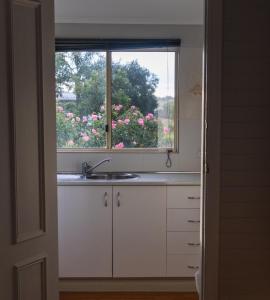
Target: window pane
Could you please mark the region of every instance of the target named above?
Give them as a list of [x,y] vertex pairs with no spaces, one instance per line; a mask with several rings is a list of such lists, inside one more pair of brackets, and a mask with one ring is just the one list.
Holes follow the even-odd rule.
[[56,52],[56,106],[57,148],[102,148],[106,147],[106,138],[105,125],[107,124],[106,117],[106,102],[105,98],[106,92],[106,52],[86,52],[79,51],[75,52]]
[[174,148],[174,116],[175,94],[175,52],[112,52],[112,146],[117,149],[126,148]]

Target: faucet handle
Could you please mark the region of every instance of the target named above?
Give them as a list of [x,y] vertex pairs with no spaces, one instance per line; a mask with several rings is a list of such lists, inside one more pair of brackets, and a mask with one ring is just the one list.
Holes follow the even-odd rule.
[[91,166],[90,162],[85,161],[83,162],[82,163],[82,175],[85,176],[86,176],[86,175],[88,171],[91,167]]

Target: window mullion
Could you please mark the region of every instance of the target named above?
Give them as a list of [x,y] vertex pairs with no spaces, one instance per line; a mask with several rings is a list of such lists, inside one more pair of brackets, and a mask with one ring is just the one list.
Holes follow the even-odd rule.
[[108,130],[107,135],[107,149],[112,149],[112,125],[111,127],[112,121],[112,58],[111,51],[106,51],[106,101],[106,110],[107,114],[106,114]]

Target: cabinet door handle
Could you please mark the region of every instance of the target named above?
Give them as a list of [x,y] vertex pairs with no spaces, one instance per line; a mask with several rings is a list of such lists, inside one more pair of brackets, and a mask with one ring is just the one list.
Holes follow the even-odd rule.
[[188,196],[187,198],[190,200],[200,200],[200,196]]
[[117,192],[117,205],[119,208],[121,204],[120,201],[120,192]]
[[186,222],[191,223],[200,223],[200,220],[189,220]]
[[198,270],[199,268],[199,266],[195,266],[189,265],[187,267],[190,269],[194,270]]
[[200,243],[187,243],[188,246],[196,247],[200,246]]
[[107,207],[108,207],[108,194],[106,191],[104,194],[104,206]]

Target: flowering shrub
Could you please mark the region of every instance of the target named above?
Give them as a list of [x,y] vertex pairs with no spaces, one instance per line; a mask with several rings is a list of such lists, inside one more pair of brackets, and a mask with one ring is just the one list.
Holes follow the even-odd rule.
[[[143,115],[137,107],[133,106],[124,106],[120,104],[114,104],[112,107],[112,147],[116,149],[131,148],[148,148],[167,147],[167,140],[170,140],[170,129],[163,126],[161,122],[151,113]],[[99,112],[94,112],[86,116],[79,116],[72,112],[66,111],[64,109],[61,105],[57,103],[56,111],[57,137],[57,144],[58,148],[102,148],[106,147],[106,135],[105,128],[106,120],[104,107],[101,107]]]
[[117,149],[126,147],[129,148],[147,148],[151,147],[155,148],[158,144],[158,122],[156,118],[152,117],[151,119],[147,118],[148,115],[144,116],[137,107],[133,106],[129,107],[125,107],[122,105],[112,105],[112,146]]
[[98,113],[100,114],[93,113],[90,115],[81,117],[77,116],[73,113],[64,111],[63,107],[58,105],[56,110],[57,144],[59,148],[71,147],[78,148],[98,148],[106,146],[106,135],[104,125],[104,114]]

